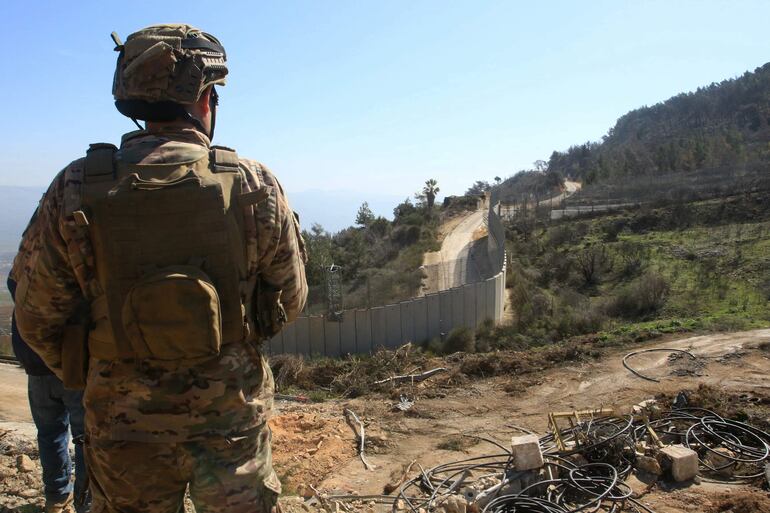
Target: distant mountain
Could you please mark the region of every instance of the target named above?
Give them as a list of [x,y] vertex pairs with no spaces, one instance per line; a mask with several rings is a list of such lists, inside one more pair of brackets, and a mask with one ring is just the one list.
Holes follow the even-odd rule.
[[16,251],[21,235],[45,190],[44,187],[0,186],[0,205],[2,205],[2,216],[0,216],[0,252],[7,251]]
[[736,168],[766,170],[770,160],[770,62],[739,77],[701,87],[694,92],[682,93],[656,105],[636,109],[620,117],[601,142],[591,142],[574,146],[563,152],[554,151],[549,160],[547,169],[586,182],[620,181],[627,177],[645,175],[649,176],[705,170],[714,170],[732,173]]
[[[363,201],[368,201],[370,209],[376,214],[391,218],[394,207],[406,197],[391,195],[342,191],[313,191],[287,192],[292,207],[300,216],[303,227],[309,229],[313,222],[320,223],[327,231],[336,232],[353,224],[359,207]],[[2,216],[0,216],[0,251],[15,251],[21,235],[38,203],[45,189],[40,187],[0,186],[0,205],[2,205]]]

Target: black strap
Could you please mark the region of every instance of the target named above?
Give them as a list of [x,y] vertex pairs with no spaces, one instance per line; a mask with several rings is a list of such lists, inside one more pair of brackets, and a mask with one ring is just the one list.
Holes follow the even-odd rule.
[[223,172],[238,172],[239,168],[239,159],[237,153],[232,149],[220,146],[212,146],[210,153],[210,161],[212,172],[216,173]]
[[115,172],[114,155],[118,148],[115,145],[107,143],[96,143],[90,145],[86,155],[84,170],[84,181],[90,182],[103,181],[115,178]]

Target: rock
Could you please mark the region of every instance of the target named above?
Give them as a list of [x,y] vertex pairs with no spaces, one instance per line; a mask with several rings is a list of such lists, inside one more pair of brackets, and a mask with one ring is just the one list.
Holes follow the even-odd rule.
[[698,456],[696,452],[681,445],[671,445],[661,449],[661,456],[669,460],[671,465],[671,472],[672,476],[676,482],[682,482],[691,480],[698,475],[698,467],[699,463]]
[[37,496],[41,494],[40,493],[39,491],[35,489],[25,489],[18,493],[17,495],[24,498],[32,498]]
[[35,466],[32,460],[25,454],[22,454],[17,457],[17,467],[20,472],[32,472],[35,470]]
[[543,466],[544,462],[537,435],[524,435],[522,436],[516,436],[512,438],[512,453],[514,461],[514,468],[519,471],[536,469]]
[[661,411],[656,399],[648,399],[637,404],[632,407],[632,413],[635,415],[642,415],[647,417],[652,420],[658,419],[660,417]]
[[705,458],[705,462],[710,466],[714,468],[717,474],[722,477],[729,478],[733,476],[736,462],[732,459],[736,455],[731,451],[723,447],[718,447],[712,451],[708,451]]
[[641,471],[654,475],[658,476],[662,474],[662,470],[660,465],[656,458],[644,455],[638,455],[636,461],[636,468]]
[[442,504],[443,510],[447,513],[467,513],[467,508],[468,504],[465,499],[461,496],[457,495],[452,495]]

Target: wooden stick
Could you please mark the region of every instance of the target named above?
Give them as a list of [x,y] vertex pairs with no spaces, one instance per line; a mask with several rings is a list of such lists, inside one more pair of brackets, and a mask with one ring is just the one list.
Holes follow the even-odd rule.
[[410,381],[414,383],[422,381],[438,373],[446,371],[447,369],[443,367],[439,367],[419,374],[411,374],[407,375],[395,376],[381,380],[373,382],[374,385],[378,385],[390,382],[401,382]]

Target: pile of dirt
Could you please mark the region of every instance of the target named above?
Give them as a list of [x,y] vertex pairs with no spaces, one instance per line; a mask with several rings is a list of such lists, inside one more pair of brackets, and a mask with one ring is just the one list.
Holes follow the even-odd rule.
[[314,413],[292,412],[277,416],[269,421],[273,436],[272,446],[274,466],[279,472],[285,494],[312,492],[309,486],[318,484],[341,463],[355,457],[355,438],[351,429],[345,422],[341,415],[338,420],[327,419]]
[[736,493],[726,494],[721,498],[717,500],[708,513],[770,513],[770,496],[766,493],[749,490],[742,490]]
[[13,430],[0,428],[0,513],[19,511],[31,512],[40,511],[44,504],[42,480],[42,473],[37,448],[34,440],[18,433]]

